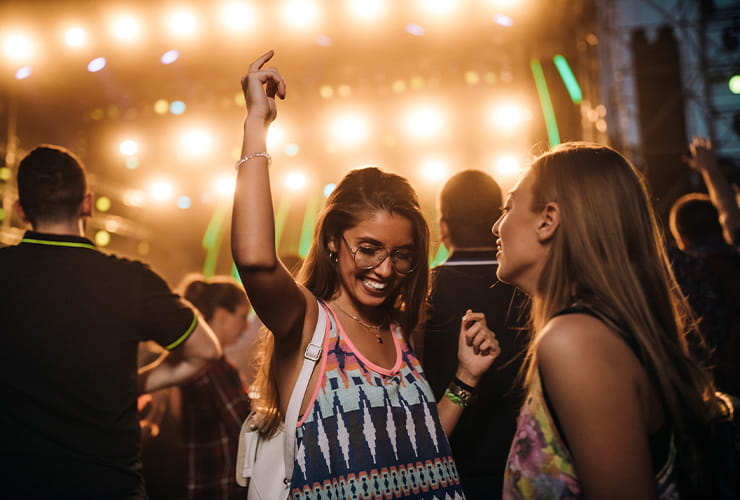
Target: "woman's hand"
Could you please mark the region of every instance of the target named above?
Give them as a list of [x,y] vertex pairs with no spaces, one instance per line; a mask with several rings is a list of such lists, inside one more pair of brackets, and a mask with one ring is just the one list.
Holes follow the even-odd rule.
[[274,55],[274,51],[270,50],[251,63],[247,74],[241,80],[241,84],[247,106],[248,118],[253,118],[262,122],[265,126],[270,124],[276,117],[277,111],[275,96],[285,100],[286,92],[285,82],[278,70],[274,67],[263,68],[264,64],[268,62]]
[[461,323],[458,348],[458,364],[457,376],[462,382],[475,387],[482,376],[501,352],[498,342],[493,332],[487,327],[485,315],[468,310],[462,318]]

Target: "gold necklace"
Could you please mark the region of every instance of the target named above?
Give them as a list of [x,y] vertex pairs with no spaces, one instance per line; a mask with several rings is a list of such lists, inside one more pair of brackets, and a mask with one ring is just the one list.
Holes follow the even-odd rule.
[[382,324],[378,325],[369,324],[357,316],[352,314],[345,310],[336,302],[332,303],[343,313],[347,316],[355,321],[365,328],[374,335],[376,339],[379,344],[384,344],[380,333],[382,329],[386,324],[385,320]]

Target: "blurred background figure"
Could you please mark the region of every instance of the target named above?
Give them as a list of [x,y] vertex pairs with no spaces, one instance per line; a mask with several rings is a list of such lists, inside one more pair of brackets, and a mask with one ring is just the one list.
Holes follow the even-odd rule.
[[[715,208],[717,213],[716,219],[721,227],[720,234],[728,245],[740,247],[740,208],[738,204],[735,189],[721,168],[715,154],[710,140],[702,137],[695,137],[690,145],[690,156],[683,159],[694,169],[700,173],[707,191],[707,198]],[[717,231],[714,227],[710,231]],[[708,242],[699,242],[705,244]]]
[[490,228],[501,213],[502,195],[500,187],[491,176],[479,170],[466,170],[455,175],[447,181],[439,195],[440,233],[442,241],[450,253],[448,260],[432,270],[432,285],[426,319],[422,329],[422,362],[425,373],[437,399],[441,398],[457,366],[457,351],[460,319],[468,309],[484,313],[489,328],[495,333],[501,348],[500,356],[483,376],[477,388],[479,392],[477,400],[464,410],[459,422],[450,436],[450,442],[466,497],[470,499],[491,499],[500,497],[507,454],[516,426],[516,418],[521,401],[523,387],[517,376],[528,340],[523,331],[524,323],[522,309],[525,297],[511,286],[497,280],[496,241]]
[[[677,278],[696,314],[701,317],[700,330],[710,350],[710,362],[714,367],[713,371],[718,389],[734,394],[740,394],[740,368],[737,361],[740,357],[740,309],[737,304],[740,293],[740,253],[725,240],[729,232],[720,224],[721,216],[708,195],[703,193],[688,193],[674,202],[670,214],[670,230],[679,250],[686,254],[683,263],[691,259],[696,263],[681,267],[674,262]],[[697,281],[709,291],[692,293]]]
[[[245,497],[245,490],[237,485],[235,478],[236,458],[240,428],[250,409],[250,402],[238,370],[223,357],[211,363],[201,375],[180,387],[182,429],[187,455],[186,471],[187,499],[234,499]],[[198,275],[187,276],[180,288],[184,297],[200,311],[224,347],[234,344],[247,327],[247,317],[250,311],[250,304],[242,287],[232,278],[225,276],[215,276],[207,279]]]
[[[248,332],[250,304],[242,287],[233,278],[220,275],[205,279],[201,274],[190,274],[184,278],[177,290],[200,311],[222,345],[225,355],[210,364],[193,380],[178,387],[144,396],[140,399],[143,446],[144,471],[147,482],[147,491],[151,499],[220,499],[243,498],[246,492],[235,483],[235,461],[241,424],[250,411],[250,401],[240,372],[227,358],[226,351]],[[141,345],[140,364],[158,355],[156,347]]]

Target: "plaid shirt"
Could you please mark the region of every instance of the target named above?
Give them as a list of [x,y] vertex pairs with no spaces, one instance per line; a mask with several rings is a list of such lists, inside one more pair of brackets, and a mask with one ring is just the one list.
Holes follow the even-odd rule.
[[213,362],[205,372],[188,384],[182,386],[182,419],[184,438],[187,451],[187,495],[188,499],[226,500],[246,497],[246,490],[238,486],[235,479],[236,458],[241,424],[250,411],[250,402],[242,384],[238,371],[223,358]]

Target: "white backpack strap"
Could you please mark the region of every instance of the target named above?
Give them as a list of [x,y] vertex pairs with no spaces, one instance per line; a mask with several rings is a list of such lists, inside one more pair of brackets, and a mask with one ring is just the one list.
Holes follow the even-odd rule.
[[285,451],[284,455],[285,461],[286,479],[290,480],[293,471],[295,452],[295,430],[301,405],[316,362],[320,359],[324,337],[328,333],[329,323],[322,301],[318,299],[318,321],[311,340],[306,348],[302,367],[293,389],[285,417]]

